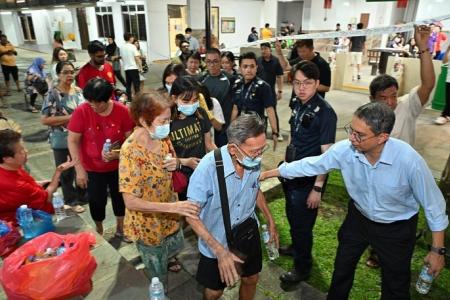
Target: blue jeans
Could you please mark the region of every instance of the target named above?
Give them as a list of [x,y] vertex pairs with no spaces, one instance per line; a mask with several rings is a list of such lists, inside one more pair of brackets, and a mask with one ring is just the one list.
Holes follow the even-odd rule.
[[293,189],[285,189],[286,205],[286,213],[290,227],[290,231],[294,254],[294,265],[297,272],[301,274],[310,274],[312,266],[313,228],[317,217],[318,209],[311,209],[307,207],[307,198],[313,187],[313,183]]

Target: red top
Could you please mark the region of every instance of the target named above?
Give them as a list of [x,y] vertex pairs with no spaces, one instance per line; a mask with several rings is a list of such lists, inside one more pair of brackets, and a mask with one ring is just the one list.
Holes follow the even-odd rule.
[[134,124],[129,114],[128,108],[119,102],[113,101],[113,108],[111,112],[108,116],[101,116],[92,109],[88,102],[81,104],[73,113],[67,128],[71,131],[82,135],[80,143],[80,157],[82,165],[86,171],[99,172],[108,172],[117,170],[119,161],[115,160],[108,162],[103,161],[101,152],[106,139],[110,139],[112,143],[119,141],[121,145],[126,138],[124,133],[132,131]]
[[24,204],[28,205],[28,207],[41,210],[53,214],[54,212],[52,204],[48,200],[48,192],[41,186],[24,170],[22,168],[16,171],[8,170],[0,167],[0,219],[13,222],[15,226],[17,226],[16,213],[17,208]]
[[441,32],[440,31],[437,35],[435,47],[435,51],[438,52],[436,51],[441,51],[441,43],[445,42],[447,39],[447,37],[445,33]]
[[83,90],[89,80],[93,78],[98,77],[102,78],[114,85],[115,85],[115,79],[112,66],[109,63],[105,62],[105,63],[101,69],[102,70],[98,69],[91,64],[89,63],[85,64],[80,70],[77,76],[77,80],[78,86]]

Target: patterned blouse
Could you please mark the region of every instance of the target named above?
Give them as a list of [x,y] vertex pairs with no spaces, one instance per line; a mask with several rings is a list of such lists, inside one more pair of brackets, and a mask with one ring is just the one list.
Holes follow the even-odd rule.
[[[120,153],[119,174],[119,188],[121,193],[128,193],[149,202],[174,202],[178,201],[177,195],[173,190],[171,173],[162,167],[164,158],[170,151],[171,146],[170,141],[163,141],[160,154],[155,154],[139,144],[135,138],[135,133],[133,133],[127,139],[122,146]],[[124,233],[131,239],[135,241],[140,240],[144,243],[150,245],[159,245],[164,238],[175,233],[179,230],[179,217],[177,214],[161,213],[147,213],[126,209],[124,224]]]

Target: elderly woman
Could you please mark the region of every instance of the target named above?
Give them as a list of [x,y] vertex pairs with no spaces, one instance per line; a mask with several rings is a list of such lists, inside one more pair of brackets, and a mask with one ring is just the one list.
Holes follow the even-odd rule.
[[[75,109],[84,102],[84,98],[82,94],[82,90],[73,86],[75,78],[75,69],[72,63],[67,61],[61,61],[56,64],[55,71],[58,76],[57,85],[51,88],[42,106],[42,116],[41,121],[43,125],[49,126],[50,133],[49,138],[50,144],[54,154],[55,165],[58,165],[66,161],[69,154],[67,142],[67,134],[68,136],[67,126]],[[60,181],[65,202],[65,204],[70,206],[74,212],[80,213],[86,210],[79,204],[84,204],[84,190],[76,186],[75,181],[75,170],[71,168],[61,174]]]
[[35,104],[37,98],[39,94],[44,95],[48,91],[47,74],[44,70],[45,66],[45,59],[38,57],[33,60],[32,64],[28,68],[26,73],[25,82],[26,92],[30,99],[29,105],[28,109],[33,113],[37,113],[40,111],[36,109]]
[[126,209],[124,227],[125,233],[131,240],[136,241],[136,246],[151,277],[159,277],[167,289],[167,274],[168,258],[173,256],[183,247],[183,235],[180,227],[178,214],[197,218],[199,207],[185,202],[179,202],[177,194],[173,191],[171,171],[175,170],[177,163],[172,145],[168,137],[170,126],[171,109],[173,103],[159,93],[152,91],[147,93],[140,94],[131,104],[131,115],[137,127],[122,146],[120,154],[119,175],[119,186],[124,198]]
[[[120,103],[111,99],[114,87],[108,82],[102,78],[94,78],[89,81],[83,91],[83,96],[87,101],[79,106],[71,116],[68,126],[69,133],[68,138],[69,150],[73,160],[75,161],[76,181],[81,188],[87,188],[89,200],[90,213],[96,225],[96,229],[99,234],[103,234],[103,227],[102,223],[105,218],[105,209],[107,202],[107,195],[108,189],[111,197],[113,210],[116,217],[116,237],[126,239],[123,234],[123,220],[125,213],[125,207],[122,196],[118,188],[118,175],[119,155],[118,148],[130,134],[134,125],[130,117],[127,107]],[[112,148],[107,152],[103,151],[104,142],[108,139],[112,142]]]

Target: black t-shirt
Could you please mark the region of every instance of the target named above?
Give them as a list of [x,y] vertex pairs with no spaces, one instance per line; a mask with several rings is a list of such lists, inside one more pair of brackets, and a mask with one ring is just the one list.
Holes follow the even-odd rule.
[[274,96],[272,91],[270,87],[266,82],[256,76],[253,80],[246,84],[244,83],[244,79],[242,78],[237,79],[234,85],[232,91],[233,100],[233,104],[237,106],[240,115],[242,113],[256,112],[263,120],[264,118],[264,112],[266,108],[274,106]]
[[320,96],[317,94],[303,105],[298,98],[294,103],[294,107],[289,121],[291,129],[291,144],[295,145],[296,149],[296,161],[305,157],[321,155],[321,146],[335,142],[337,121],[337,117],[332,107]]
[[258,67],[257,72],[257,76],[259,77],[269,84],[273,91],[275,91],[275,85],[277,76],[283,75],[284,73],[278,58],[271,55],[270,59],[271,60],[267,61],[262,57],[258,57],[257,62]]
[[231,92],[231,88],[233,83],[231,77],[226,74],[225,72],[221,72],[218,76],[213,76],[208,73],[204,74],[199,81],[207,87],[210,95],[218,100],[222,108],[225,120],[225,126],[223,129],[227,128],[230,122],[232,110]]
[[[197,112],[201,115],[202,118],[197,117],[196,114],[189,116],[184,119],[177,119],[171,122],[170,138],[175,150],[177,157],[181,158],[196,157],[201,159],[206,153],[204,134],[209,132],[212,126],[205,111],[201,108],[198,108]],[[188,167],[183,166],[182,170],[188,177],[192,174],[193,170]]]
[[364,47],[364,42],[366,41],[366,37],[364,36],[352,36],[354,37],[350,37],[351,45],[350,52],[362,52]]
[[[315,63],[319,69],[320,74],[319,76],[320,84],[330,87],[331,85],[331,70],[327,61],[321,57],[319,53],[315,52],[316,53],[315,57],[310,61],[314,63]],[[299,56],[298,58],[289,61],[290,65],[293,66],[302,60]],[[318,92],[321,97],[325,98],[325,92]],[[294,92],[291,96],[295,96]]]

